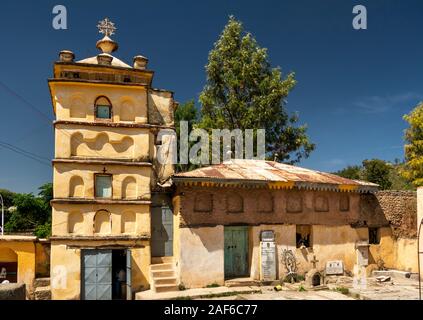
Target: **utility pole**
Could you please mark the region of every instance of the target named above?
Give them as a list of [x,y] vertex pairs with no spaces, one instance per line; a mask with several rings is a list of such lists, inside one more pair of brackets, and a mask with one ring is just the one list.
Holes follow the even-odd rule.
[[1,222],[1,235],[4,235],[4,203],[2,195],[0,193],[0,198],[2,207]]

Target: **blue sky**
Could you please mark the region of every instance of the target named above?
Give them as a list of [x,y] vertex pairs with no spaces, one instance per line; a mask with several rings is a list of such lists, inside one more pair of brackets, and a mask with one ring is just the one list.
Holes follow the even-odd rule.
[[[149,66],[155,73],[154,86],[174,91],[177,101],[183,102],[193,98],[197,100],[205,81],[204,67],[209,52],[231,14],[243,22],[246,30],[253,34],[261,46],[267,47],[272,66],[280,66],[283,72],[295,71],[298,84],[289,96],[287,108],[290,112],[299,111],[301,123],[308,123],[310,137],[317,147],[309,159],[302,161],[302,166],[325,171],[334,171],[367,158],[378,158],[392,160],[403,157],[403,134],[406,124],[402,119],[423,97],[423,23],[423,2],[419,0],[393,1],[389,0],[353,1],[344,0],[240,1],[215,0],[193,1],[184,0],[176,1],[106,1],[21,1],[3,1],[0,11],[0,102],[1,114],[0,141],[9,143],[48,159],[53,158],[54,140],[52,122],[54,118],[46,79],[52,76],[52,67],[60,50],[71,49],[78,60],[98,53],[94,43],[100,38],[95,24],[106,16],[116,23],[118,30],[114,38],[121,46],[115,55],[130,64],[135,54],[142,54],[150,59]],[[52,168],[0,147],[0,187],[20,192],[35,192],[40,185],[52,180]],[[368,13],[368,29],[359,31],[352,29],[352,7],[358,4],[366,5]],[[54,30],[52,26],[52,8],[58,4],[65,5],[68,11],[68,30]],[[7,85],[13,92],[8,91],[1,83]],[[39,112],[28,106],[22,99],[26,101]]]

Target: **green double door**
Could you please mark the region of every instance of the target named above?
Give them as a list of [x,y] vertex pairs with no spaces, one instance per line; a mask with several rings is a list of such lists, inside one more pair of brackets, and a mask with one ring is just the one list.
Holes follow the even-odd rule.
[[248,260],[248,227],[233,227],[229,226],[224,228],[224,263],[225,279],[248,276],[249,275]]

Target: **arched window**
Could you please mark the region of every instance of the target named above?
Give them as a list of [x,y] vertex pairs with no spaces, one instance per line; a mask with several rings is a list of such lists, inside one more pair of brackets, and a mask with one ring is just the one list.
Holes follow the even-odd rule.
[[105,210],[101,210],[97,211],[94,217],[94,233],[99,234],[110,234],[111,232],[111,216],[109,212]]
[[112,105],[109,99],[103,96],[101,96],[96,99],[95,104],[95,118],[98,119],[111,119],[112,117]]

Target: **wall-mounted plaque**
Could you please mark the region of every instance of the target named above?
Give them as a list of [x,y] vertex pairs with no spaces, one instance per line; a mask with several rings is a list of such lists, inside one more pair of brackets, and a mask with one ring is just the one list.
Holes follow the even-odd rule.
[[344,272],[344,268],[343,261],[339,260],[335,261],[330,261],[326,262],[326,266],[325,271],[326,275],[342,275]]
[[275,242],[271,241],[262,241],[261,244],[261,280],[266,281],[271,281],[276,280],[276,249]]
[[261,232],[261,241],[275,241],[275,236],[274,231],[270,230],[266,230]]

